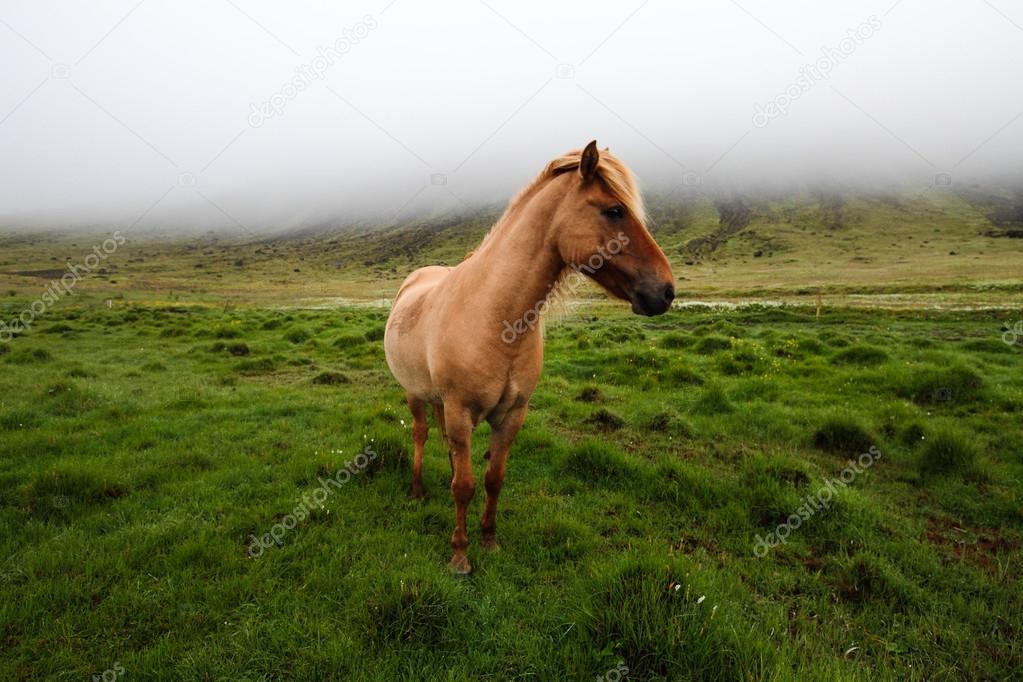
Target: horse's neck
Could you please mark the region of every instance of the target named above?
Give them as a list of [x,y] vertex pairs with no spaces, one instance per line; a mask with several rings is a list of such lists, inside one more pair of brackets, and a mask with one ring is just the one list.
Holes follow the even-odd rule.
[[550,225],[556,207],[545,201],[534,198],[495,228],[481,247],[465,263],[472,271],[494,319],[507,322],[514,327],[517,321],[533,319],[533,325],[525,325],[525,334],[537,331],[535,319],[565,266],[551,234]]

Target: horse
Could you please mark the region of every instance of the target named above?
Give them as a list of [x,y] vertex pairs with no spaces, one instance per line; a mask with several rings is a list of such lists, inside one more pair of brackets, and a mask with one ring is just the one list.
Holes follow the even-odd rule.
[[651,316],[667,312],[675,296],[675,280],[667,258],[648,231],[641,197],[631,171],[608,150],[599,151],[595,141],[553,160],[511,202],[477,248],[455,267],[427,266],[410,273],[398,290],[384,331],[385,358],[394,377],[403,388],[412,418],[413,451],[411,497],[423,500],[422,466],[424,446],[428,436],[427,405],[432,407],[436,424],[448,447],[455,514],[450,570],[458,575],[471,573],[465,517],[476,490],[471,459],[472,432],[485,418],[491,427],[484,482],[486,495],[480,527],[483,549],[496,550],[496,513],[509,451],[526,417],[529,400],[542,373],[543,337],[537,318],[565,278],[575,272],[592,279],[615,298],[630,302],[633,313]]

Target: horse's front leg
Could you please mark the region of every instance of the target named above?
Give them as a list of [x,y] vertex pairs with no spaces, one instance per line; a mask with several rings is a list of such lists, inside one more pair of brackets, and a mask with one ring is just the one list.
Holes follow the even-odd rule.
[[509,410],[498,423],[491,423],[492,430],[490,439],[488,464],[485,476],[485,485],[486,495],[483,515],[481,519],[481,530],[482,544],[485,549],[494,550],[499,548],[496,538],[496,515],[498,499],[503,485],[506,461],[511,446],[525,419],[527,408],[523,406]]
[[455,527],[451,540],[453,555],[449,565],[451,571],[458,574],[468,574],[473,570],[466,554],[468,539],[466,525],[467,511],[475,491],[475,483],[472,471],[471,452],[471,436],[474,424],[469,411],[458,405],[445,405],[445,421],[453,473],[451,484],[451,490],[455,505]]

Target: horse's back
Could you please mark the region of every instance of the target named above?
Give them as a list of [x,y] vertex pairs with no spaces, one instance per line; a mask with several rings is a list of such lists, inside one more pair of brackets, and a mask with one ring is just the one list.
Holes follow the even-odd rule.
[[395,302],[395,308],[406,295],[418,291],[424,291],[432,288],[443,279],[452,268],[444,266],[426,266],[416,270],[409,274],[403,282],[396,295]]
[[432,305],[431,294],[450,271],[450,267],[428,266],[414,271],[404,281],[397,294],[385,328],[384,346],[386,359],[393,374],[408,392],[423,399],[430,399],[435,390],[430,377],[426,354],[427,350],[424,319]]

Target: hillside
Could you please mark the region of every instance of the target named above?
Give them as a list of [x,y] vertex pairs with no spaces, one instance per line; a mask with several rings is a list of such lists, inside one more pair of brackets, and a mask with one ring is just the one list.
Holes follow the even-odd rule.
[[[712,196],[701,194],[647,197],[651,229],[674,265],[682,300],[809,297],[813,300],[865,296],[896,303],[910,295],[917,303],[1008,304],[1023,288],[1023,195],[997,190],[931,188],[918,193],[888,194],[821,189],[784,195],[753,194]],[[107,298],[146,292],[156,297],[287,298],[299,302],[315,299],[375,299],[390,297],[407,273],[426,264],[455,264],[478,242],[500,214],[498,206],[471,212],[425,217],[398,224],[364,224],[302,230],[282,236],[208,234],[195,238],[126,235],[129,240],[78,288]],[[61,271],[65,262],[77,263],[104,235],[20,234],[0,238],[0,289],[28,296]],[[595,289],[583,295],[601,295]]]

